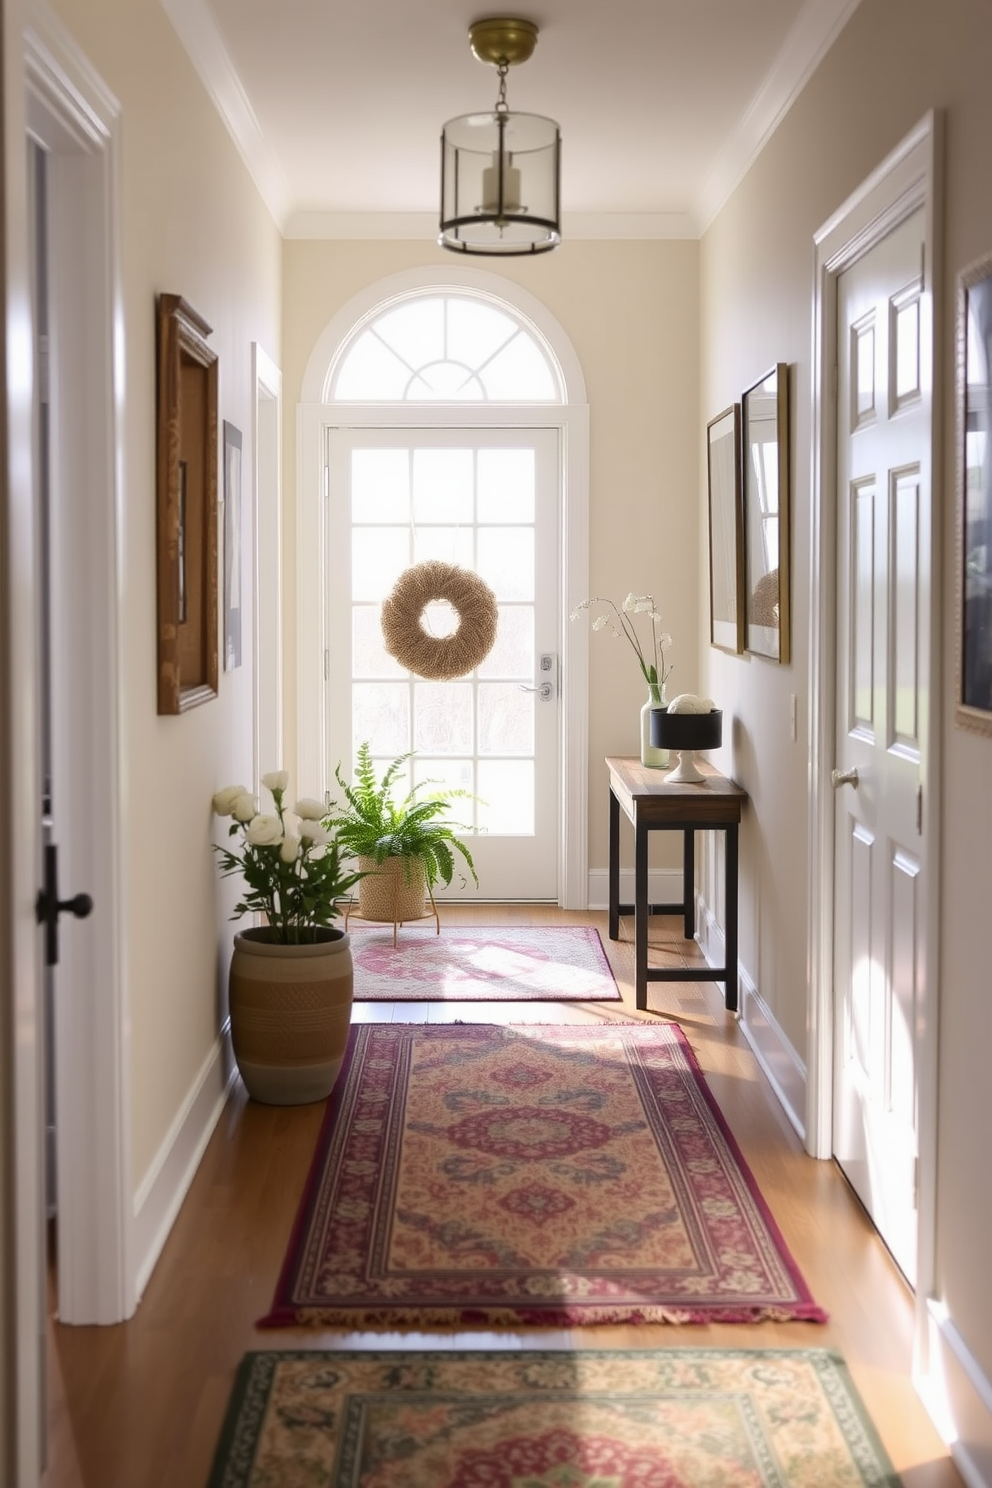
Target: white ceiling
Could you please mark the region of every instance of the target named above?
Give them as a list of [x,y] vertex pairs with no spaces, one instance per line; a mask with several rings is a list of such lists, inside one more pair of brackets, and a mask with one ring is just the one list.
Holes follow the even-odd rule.
[[859,0],[581,0],[542,0],[516,8],[480,7],[478,0],[363,0],[346,7],[337,0],[161,0],[233,135],[278,225],[290,236],[386,237],[436,234],[440,127],[447,118],[491,107],[496,97],[496,71],[474,59],[468,44],[469,22],[489,14],[522,14],[541,28],[534,57],[508,74],[509,108],[549,115],[561,126],[563,227],[566,235],[605,237],[695,236],[707,225],[855,8]]

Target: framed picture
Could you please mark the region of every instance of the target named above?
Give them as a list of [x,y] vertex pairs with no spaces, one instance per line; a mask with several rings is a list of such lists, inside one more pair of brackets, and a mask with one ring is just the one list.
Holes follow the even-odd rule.
[[707,424],[707,451],[709,539],[710,617],[711,645],[739,654],[744,648],[744,616],[743,585],[744,579],[741,486],[740,404],[734,404]]
[[992,736],[992,254],[963,270],[958,279],[957,335],[957,668],[956,722],[964,728]]
[[232,670],[242,665],[242,595],[243,573],[242,531],[242,434],[234,425],[225,420],[223,425],[224,445],[224,611],[225,615],[224,644],[225,670]]
[[743,394],[741,409],[745,616],[744,643],[747,651],[785,664],[790,658],[790,478],[788,364],[779,363]]
[[156,495],[157,589],[157,713],[175,715],[218,695],[217,494],[218,438],[217,404],[218,368],[216,353],[206,344],[212,328],[177,294],[161,294],[156,303],[157,363]]

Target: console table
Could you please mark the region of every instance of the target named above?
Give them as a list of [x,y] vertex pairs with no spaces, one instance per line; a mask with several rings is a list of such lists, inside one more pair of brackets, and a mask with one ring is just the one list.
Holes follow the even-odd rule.
[[[724,981],[726,1009],[737,1011],[739,825],[746,792],[706,762],[696,760],[705,784],[667,783],[661,770],[644,767],[637,758],[606,758],[610,785],[609,822],[609,939],[619,940],[619,915],[633,913],[635,922],[635,998],[637,1010],[647,1010],[647,982],[652,981]],[[694,831],[724,829],[726,840],[725,865],[725,967],[658,968],[648,966],[648,921],[650,914],[682,914],[686,939],[693,938],[695,929],[694,864]],[[683,833],[683,902],[676,904],[648,904],[648,838],[652,830],[677,830]],[[620,817],[621,809],[633,826],[635,849],[635,903],[620,904]]]

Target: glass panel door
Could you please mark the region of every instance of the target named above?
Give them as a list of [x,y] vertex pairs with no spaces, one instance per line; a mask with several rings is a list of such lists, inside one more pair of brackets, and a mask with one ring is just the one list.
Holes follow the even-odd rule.
[[[367,739],[380,769],[402,752],[414,751],[407,779],[464,789],[479,799],[454,802],[450,817],[475,829],[464,834],[479,873],[479,887],[458,871],[446,897],[557,900],[559,714],[557,680],[559,609],[557,572],[558,436],[554,430],[336,430],[329,433],[328,534],[328,741],[330,778],[339,759],[349,779],[358,745]],[[406,670],[385,651],[380,625],[380,605],[404,569],[429,558],[454,563],[481,575],[496,597],[500,621],[494,649],[470,675],[447,682],[428,681]],[[457,621],[449,606],[429,605],[420,623],[436,636],[449,635]],[[541,699],[539,683],[550,680],[551,696]],[[540,656],[553,659],[542,671]]]

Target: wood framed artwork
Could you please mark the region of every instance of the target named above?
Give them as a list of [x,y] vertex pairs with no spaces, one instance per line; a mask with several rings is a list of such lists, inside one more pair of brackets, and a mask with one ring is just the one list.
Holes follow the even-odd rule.
[[237,669],[242,663],[242,594],[243,572],[242,536],[242,434],[234,425],[225,420],[223,426],[224,466],[224,659],[225,670]]
[[956,591],[957,668],[956,723],[965,729],[992,736],[992,253],[963,270],[958,279],[956,399],[957,409],[957,576]]
[[709,535],[710,619],[711,645],[739,654],[744,648],[744,581],[741,483],[740,404],[734,404],[707,424],[707,456]]
[[741,407],[743,540],[744,544],[744,644],[747,651],[785,664],[790,658],[790,475],[788,365],[780,362],[743,394]]
[[218,455],[218,367],[216,353],[206,344],[212,328],[177,294],[161,294],[157,300],[157,550],[158,714],[179,714],[218,695],[217,471]]

